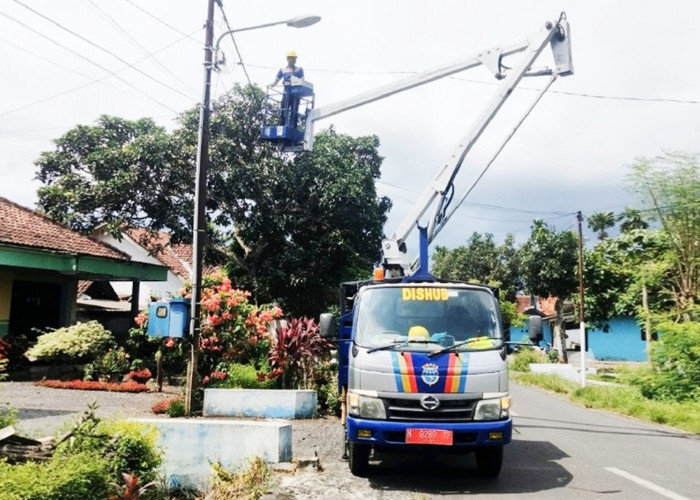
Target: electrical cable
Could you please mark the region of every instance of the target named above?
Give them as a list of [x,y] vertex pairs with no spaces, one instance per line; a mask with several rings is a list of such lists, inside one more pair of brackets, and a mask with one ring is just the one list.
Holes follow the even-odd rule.
[[[95,83],[98,83],[112,76],[143,95],[152,101],[167,109],[175,115],[179,115],[181,113],[154,98],[144,91],[136,87],[118,75],[119,72],[123,71],[128,68],[123,68],[117,71],[112,71],[106,68],[77,52],[69,48],[7,14],[0,11],[0,15],[4,16],[8,18],[27,29],[55,44],[61,48],[68,51],[107,72],[102,78],[94,79],[90,82],[32,102],[12,109],[0,112],[0,116],[2,116],[26,109],[33,106],[67,94],[87,87]],[[180,42],[183,39],[179,39],[153,52],[153,54],[160,52]],[[135,62],[140,62],[142,59]]]
[[159,66],[162,70],[171,76],[175,80],[181,84],[187,91],[194,92],[194,90],[185,82],[153,55],[149,55],[149,51],[116,20],[103,9],[93,0],[86,0],[94,9],[114,26],[116,30],[120,32],[123,36],[131,42],[131,44],[138,48],[141,53],[146,56]]
[[12,0],[16,3],[33,13],[92,46],[108,54],[137,72],[164,87],[188,99],[192,97],[173,87],[168,84],[157,79],[151,75],[138,68],[133,64],[125,60],[113,52],[97,44],[91,40],[75,32],[43,14],[28,6],[19,0]]
[[[124,0],[135,8],[139,10],[148,16],[162,24],[172,30],[200,45],[200,41],[192,36],[194,32],[192,34],[188,34],[176,28],[164,21],[159,17],[149,12],[131,0]],[[202,30],[197,30],[198,32]]]

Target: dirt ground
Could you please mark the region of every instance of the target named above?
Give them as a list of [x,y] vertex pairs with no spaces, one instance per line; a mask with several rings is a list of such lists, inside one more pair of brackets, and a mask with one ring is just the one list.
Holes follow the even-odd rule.
[[[341,459],[343,443],[343,429],[339,419],[331,417],[307,420],[292,420],[293,463],[276,465],[271,490],[264,498],[268,500],[310,499],[323,498],[378,498],[365,486],[359,489],[356,479],[350,473],[346,462]],[[98,404],[97,415],[102,417],[115,416],[122,418],[141,417],[154,417],[150,408],[160,400],[172,398],[180,393],[179,388],[166,387],[163,393],[143,393],[133,394],[97,391],[83,391],[45,388],[36,386],[29,382],[9,382],[0,383],[0,402],[18,410],[20,422],[15,427],[20,435],[36,438],[61,435],[84,412],[88,404],[94,402]],[[384,495],[380,498],[390,498]]]

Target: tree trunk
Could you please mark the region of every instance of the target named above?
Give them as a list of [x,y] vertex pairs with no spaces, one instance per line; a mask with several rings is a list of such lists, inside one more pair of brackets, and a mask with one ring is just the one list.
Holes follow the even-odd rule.
[[563,313],[563,302],[561,299],[557,299],[555,306],[556,312],[556,317],[553,334],[553,346],[557,351],[559,355],[559,362],[564,364],[568,363],[568,357],[564,340],[564,334],[562,326],[564,324]]

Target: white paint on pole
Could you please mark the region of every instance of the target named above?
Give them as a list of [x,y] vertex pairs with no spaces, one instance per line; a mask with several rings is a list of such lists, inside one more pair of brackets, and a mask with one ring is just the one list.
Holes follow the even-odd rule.
[[585,321],[581,320],[579,329],[580,335],[580,350],[581,354],[580,359],[581,385],[581,387],[586,387],[586,351],[587,347],[586,338]]
[[607,467],[606,470],[631,481],[643,487],[653,491],[667,498],[678,500],[689,500],[688,498],[660,486],[650,481],[641,478],[623,470],[612,467]]

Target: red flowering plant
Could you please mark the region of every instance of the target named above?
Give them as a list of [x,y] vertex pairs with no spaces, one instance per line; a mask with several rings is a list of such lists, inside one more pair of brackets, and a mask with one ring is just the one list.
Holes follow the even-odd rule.
[[282,377],[282,388],[301,389],[315,388],[321,375],[320,371],[330,358],[331,344],[320,335],[319,325],[312,319],[304,317],[291,319],[288,324],[277,329],[277,334],[269,356],[271,370],[267,378]]
[[136,382],[144,384],[152,378],[152,372],[147,368],[139,370],[133,370],[128,373],[127,378]]
[[[271,332],[274,321],[282,317],[282,311],[278,306],[264,305],[256,305],[250,302],[251,292],[234,288],[229,278],[220,273],[204,276],[201,295],[200,347],[199,371],[203,378],[205,385],[211,381],[220,381],[226,378],[228,364],[233,363],[254,365],[257,369],[266,370],[273,336]],[[181,292],[187,299],[191,294],[191,288],[187,287]]]

